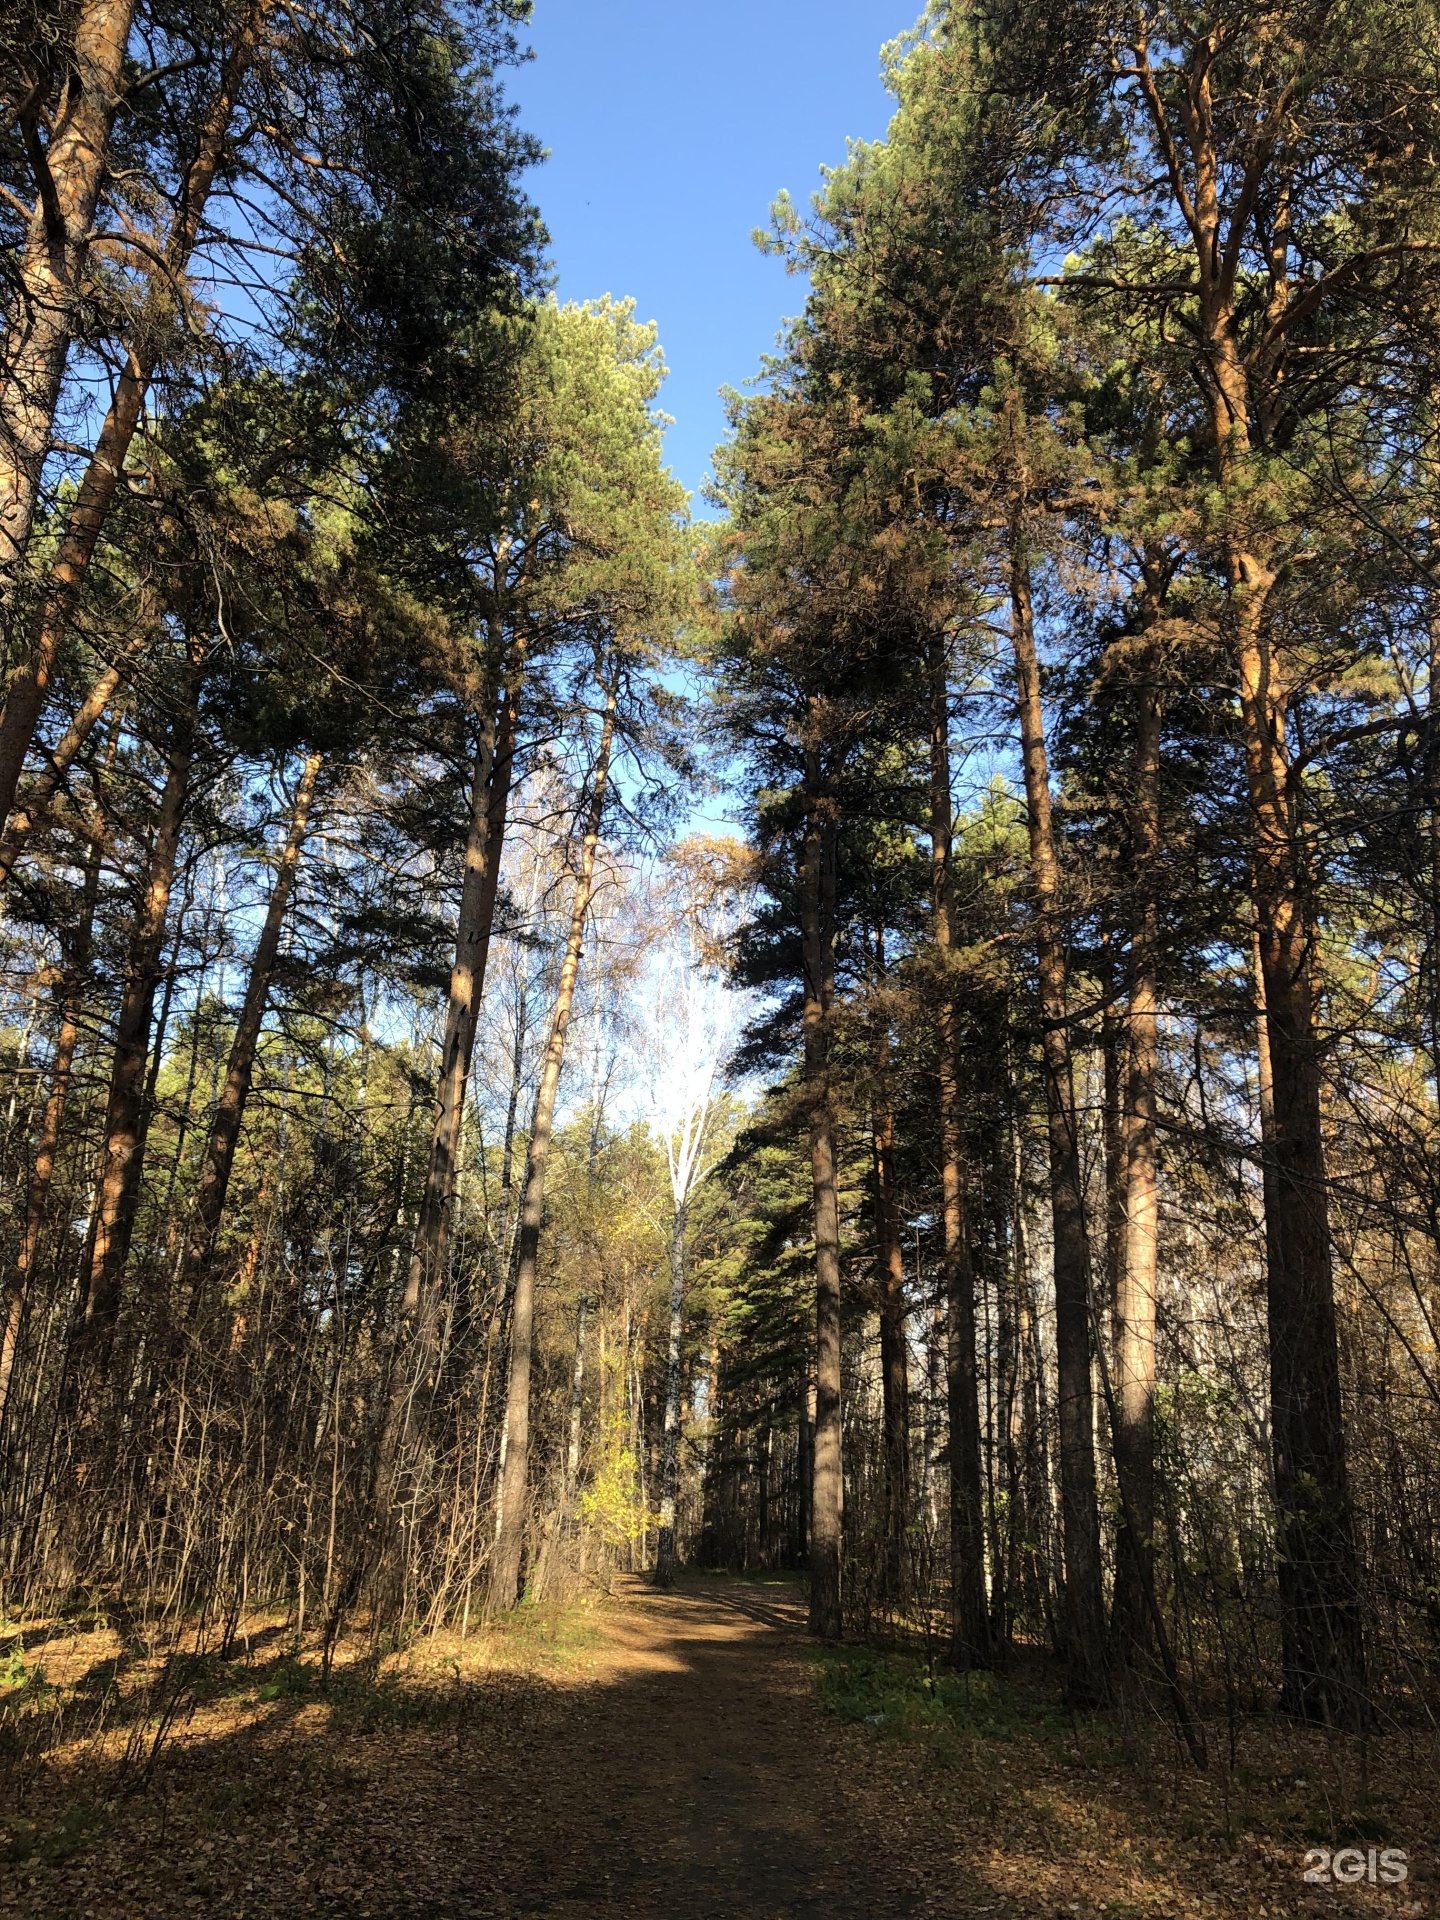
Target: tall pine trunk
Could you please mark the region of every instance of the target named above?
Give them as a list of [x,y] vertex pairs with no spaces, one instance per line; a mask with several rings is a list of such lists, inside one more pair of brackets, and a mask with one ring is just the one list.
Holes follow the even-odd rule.
[[15,1362],[31,1288],[50,1219],[50,1205],[55,1166],[71,1088],[76,1051],[91,990],[90,968],[95,914],[105,841],[105,819],[96,807],[85,864],[79,916],[65,943],[59,1022],[49,1089],[27,1192],[22,1234],[6,1279],[3,1326],[0,1330],[0,1424],[8,1407]]
[[[1289,324],[1315,300],[1315,288],[1290,274],[1290,163],[1284,141],[1261,141],[1235,205],[1222,204],[1229,174],[1217,130],[1230,123],[1215,107],[1214,41],[1201,37],[1193,50],[1182,136],[1193,169],[1194,195],[1183,185],[1179,145],[1145,48],[1136,48],[1143,98],[1160,142],[1174,158],[1168,169],[1173,201],[1193,236],[1197,344],[1216,481],[1227,507],[1217,541],[1225,572],[1250,813],[1262,1031],[1268,1044],[1273,1118],[1264,1161],[1272,1449],[1278,1513],[1278,1566],[1285,1706],[1303,1719],[1355,1729],[1369,1718],[1359,1564],[1346,1456],[1325,1163],[1313,948],[1317,935],[1300,807],[1304,789],[1292,779],[1285,741],[1289,701],[1284,658],[1270,629],[1279,551],[1251,506],[1258,462],[1267,458],[1287,408]],[[1247,353],[1242,338],[1240,275],[1249,240],[1258,238],[1270,260],[1266,354]],[[1274,208],[1263,233],[1254,231],[1261,206]]]
[[[142,322],[136,330],[137,344],[127,353],[93,453],[72,502],[46,584],[29,625],[25,650],[13,673],[0,714],[0,820],[9,823],[24,762],[40,718],[54,665],[89,574],[99,539],[118,493],[157,362],[147,336],[159,330]],[[199,129],[195,154],[183,172],[181,199],[147,295],[147,314],[153,320],[170,305],[200,233],[205,207],[262,26],[273,0],[251,0],[224,64],[219,87]],[[85,8],[85,15],[112,15],[112,35],[123,17],[127,35],[132,6],[115,0]],[[0,527],[5,521],[4,461],[0,458]],[[0,580],[5,575],[5,538],[0,534]],[[60,344],[60,368],[63,373],[64,343]],[[0,435],[6,425],[0,411]]]
[[[393,1361],[385,1417],[376,1454],[375,1480],[380,1508],[388,1513],[404,1476],[406,1453],[424,1437],[425,1403],[438,1387],[442,1308],[462,1138],[465,1101],[491,941],[508,812],[520,699],[520,656],[518,648],[495,716],[496,680],[490,680],[482,694],[482,724],[473,769],[465,864],[430,1151],[401,1310],[401,1340]],[[499,672],[498,636],[491,657],[493,673]]]
[[488,1597],[492,1608],[507,1609],[519,1601],[529,1490],[530,1408],[534,1299],[549,1149],[587,917],[593,893],[596,858],[605,803],[614,730],[616,695],[610,688],[585,820],[568,934],[535,1107],[522,1203],[511,1319],[511,1340],[505,1422],[505,1456],[499,1491],[499,1516]]
[[162,970],[162,950],[185,813],[194,751],[200,683],[200,643],[191,641],[182,681],[180,704],[172,722],[164,782],[132,936],[117,1025],[83,1313],[85,1349],[103,1372],[119,1311],[121,1286],[138,1207],[149,1114],[145,1097],[145,1076],[155,996]]
[[823,790],[818,752],[811,748],[806,754],[806,812],[799,879],[803,977],[804,1078],[808,1113],[816,1263],[816,1385],[811,1457],[809,1632],[825,1639],[838,1639],[842,1632],[842,1581],[843,1464],[842,1447],[840,1235],[837,1158],[830,1065],[831,1025],[834,994],[835,832],[834,803]]
[[1130,812],[1129,851],[1134,899],[1129,948],[1126,1019],[1122,1046],[1119,1157],[1121,1216],[1114,1301],[1114,1451],[1122,1494],[1111,1634],[1121,1660],[1130,1661],[1149,1638],[1147,1591],[1153,1583],[1153,1537],[1155,1520],[1154,1401],[1156,1377],[1156,1296],[1158,1261],[1158,1164],[1157,1131],[1159,902],[1161,699],[1153,674],[1138,690],[1133,797]]
[[83,321],[84,279],[114,121],[120,102],[135,0],[84,0],[75,16],[72,66],[46,142],[33,115],[21,114],[19,128],[28,154],[42,181],[16,266],[0,362],[0,625],[8,649],[13,612],[50,446],[71,343]]
[[1046,1105],[1056,1318],[1058,1431],[1065,1582],[1063,1635],[1071,1695],[1078,1702],[1102,1702],[1107,1692],[1104,1606],[1094,1443],[1090,1266],[1081,1165],[1079,1128],[1069,1039],[1068,969],[1027,546],[1022,525],[1013,526],[1011,540],[1011,635],[1015,661],[1028,821]]
[[429,1160],[403,1304],[407,1320],[422,1314],[442,1287],[452,1223],[463,1115],[492,933],[508,807],[517,700],[507,687],[497,721],[493,686],[484,695],[481,730],[473,766],[471,802],[464,871]]
[[950,1477],[951,1657],[961,1668],[984,1667],[991,1661],[990,1622],[985,1580],[985,1539],[979,1383],[976,1348],[976,1284],[968,1230],[965,1141],[959,1066],[959,1029],[951,969],[956,944],[948,654],[944,632],[936,632],[929,641],[930,741],[930,821],[933,934],[940,966],[938,1021],[938,1071],[946,1316],[945,1335]]
[[1368,1715],[1358,1564],[1346,1458],[1321,1111],[1321,1081],[1312,962],[1313,927],[1304,891],[1301,854],[1288,816],[1291,804],[1277,715],[1262,692],[1270,673],[1261,648],[1242,654],[1242,701],[1256,838],[1256,906],[1272,1084],[1273,1138],[1267,1157],[1267,1294],[1274,1463],[1280,1523],[1279,1568],[1287,1707],[1299,1716],[1328,1725],[1356,1728]]
[[276,872],[264,922],[252,956],[244,998],[202,1164],[187,1252],[187,1274],[192,1301],[211,1257],[222,1218],[240,1130],[253,1079],[254,1065],[285,920],[307,831],[323,756],[313,752],[306,760],[295,796],[287,838]]
[[[1254,896],[1273,1120],[1265,1190],[1272,1445],[1279,1520],[1279,1580],[1286,1707],[1301,1718],[1351,1729],[1365,1724],[1369,1712],[1358,1560],[1346,1456],[1324,1146],[1314,961],[1317,932],[1309,890],[1300,791],[1291,780],[1285,741],[1288,699],[1282,664],[1272,646],[1267,614],[1277,578],[1265,557],[1237,538],[1227,543],[1226,562],[1252,828]],[[1207,314],[1213,384],[1212,423],[1219,479],[1226,490],[1244,485],[1252,424],[1248,380],[1236,344],[1234,315],[1221,303]]]

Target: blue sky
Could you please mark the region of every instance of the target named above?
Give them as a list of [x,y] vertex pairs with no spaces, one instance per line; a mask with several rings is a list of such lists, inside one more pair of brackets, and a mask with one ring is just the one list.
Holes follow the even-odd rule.
[[561,298],[635,295],[640,318],[657,321],[670,369],[662,404],[676,421],[667,438],[667,457],[682,484],[697,489],[724,424],[718,388],[745,383],[773,343],[781,320],[803,304],[802,286],[750,243],[776,192],[785,186],[802,204],[819,181],[819,166],[844,159],[846,137],[875,138],[884,132],[892,104],[879,79],[880,45],[914,23],[922,0],[648,0],[537,0],[528,36],[537,58],[506,78],[525,125],[552,153],[530,183],[552,234]]

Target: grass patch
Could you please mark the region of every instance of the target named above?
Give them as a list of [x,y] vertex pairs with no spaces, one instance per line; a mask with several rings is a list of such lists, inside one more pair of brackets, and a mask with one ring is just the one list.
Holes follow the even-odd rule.
[[530,1651],[554,1657],[563,1658],[591,1650],[600,1643],[601,1635],[587,1610],[572,1603],[523,1603],[508,1613],[490,1618],[475,1640],[489,1640],[497,1650]]
[[844,1646],[815,1648],[822,1701],[829,1712],[846,1724],[872,1726],[879,1733],[904,1739],[958,1738],[967,1741],[1011,1741],[1024,1737],[1052,1740],[1072,1734],[1072,1721],[1058,1706],[990,1672],[959,1673],[937,1666],[909,1653]]

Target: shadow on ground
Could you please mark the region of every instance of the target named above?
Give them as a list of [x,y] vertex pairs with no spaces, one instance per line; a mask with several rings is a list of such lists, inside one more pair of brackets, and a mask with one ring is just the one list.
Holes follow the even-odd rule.
[[[59,1753],[29,1781],[0,1893],[2,1920],[517,1920],[922,1920],[1195,1920],[1195,1915],[1427,1914],[1428,1886],[1350,1889],[1306,1906],[1300,1874],[1309,1826],[1341,1805],[1325,1769],[1339,1761],[1321,1739],[1256,1730],[1252,1806],[1284,1817],[1246,1831],[1239,1773],[1199,1777],[1173,1762],[1162,1726],[1146,1767],[1117,1755],[1114,1725],[1079,1722],[1009,1684],[936,1678],[906,1654],[856,1646],[816,1655],[796,1587],[716,1577],[659,1594],[635,1579],[545,1658],[520,1658],[545,1621],[515,1616],[506,1661],[477,1668],[473,1645],[418,1649],[413,1673],[357,1667],[322,1692],[312,1665],[277,1657],[203,1699],[135,1792],[102,1765]],[[1385,1840],[1417,1850],[1432,1772],[1396,1751]]]

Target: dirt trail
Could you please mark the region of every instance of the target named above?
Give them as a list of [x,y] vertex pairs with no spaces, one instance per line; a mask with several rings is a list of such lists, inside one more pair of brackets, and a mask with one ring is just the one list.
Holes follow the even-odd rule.
[[[607,1682],[570,1702],[568,1767],[545,1732],[520,1733],[509,1757],[543,1823],[516,1859],[494,1861],[496,1914],[675,1916],[684,1920],[888,1920],[928,1910],[922,1892],[938,1861],[915,1858],[887,1783],[862,1766],[862,1748],[822,1715],[802,1644],[803,1614],[790,1596],[736,1584],[659,1596],[634,1583],[621,1610],[606,1620]],[[943,1911],[961,1914],[974,1908],[947,1902]]]
[[[660,1596],[635,1579],[597,1611],[522,1612],[494,1633],[427,1641],[373,1669],[357,1658],[322,1687],[315,1660],[287,1653],[284,1622],[254,1630],[244,1663],[220,1663],[148,1773],[126,1772],[123,1700],[106,1748],[55,1748],[12,1789],[0,1850],[0,1920],[542,1920],[1197,1920],[1257,1920],[1257,1916],[1416,1920],[1432,1912],[1436,1798],[1410,1741],[1371,1751],[1369,1773],[1344,1786],[1333,1740],[1262,1719],[1243,1733],[1239,1768],[1195,1774],[1159,1722],[1144,1766],[1126,1757],[1113,1724],[1076,1721],[1014,1675],[1008,1691],[982,1690],[905,1736],[906,1694],[881,1693],[887,1709],[863,1725],[872,1690],[836,1695],[863,1723],[846,1725],[823,1710],[797,1592],[788,1586],[719,1579]],[[1406,1885],[1308,1888],[1300,1877],[1308,1843],[1358,1806],[1373,1819],[1383,1776],[1388,1838],[1406,1850],[1414,1871]],[[71,1635],[71,1664],[110,1672],[115,1648],[100,1633]],[[43,1649],[56,1679],[63,1648]],[[131,1738],[154,1720],[130,1714]]]
[[732,1581],[658,1595],[636,1579],[596,1616],[597,1640],[553,1672],[494,1673],[478,1681],[463,1715],[348,1730],[313,1699],[245,1727],[195,1729],[143,1797],[111,1804],[73,1854],[0,1871],[0,1914],[58,1920],[300,1920],[517,1920],[520,1915],[575,1920],[898,1920],[1016,1913],[994,1889],[960,1875],[943,1792],[900,1743],[877,1743],[822,1712],[795,1591]]

